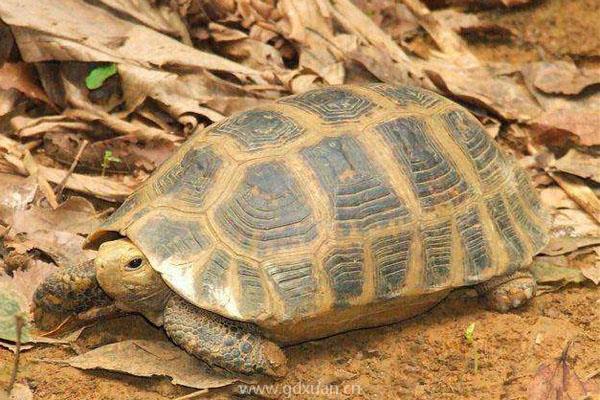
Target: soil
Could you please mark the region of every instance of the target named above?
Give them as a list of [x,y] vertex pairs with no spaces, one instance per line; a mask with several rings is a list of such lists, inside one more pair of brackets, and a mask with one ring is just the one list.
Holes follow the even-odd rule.
[[[538,367],[559,357],[568,342],[573,341],[569,354],[569,363],[582,379],[590,378],[600,384],[600,288],[590,284],[570,287],[537,297],[525,308],[504,314],[484,310],[472,290],[457,291],[430,311],[411,320],[380,328],[356,331],[287,348],[291,373],[287,378],[273,386],[261,387],[263,396],[272,398],[433,399],[527,399],[527,389]],[[476,12],[484,21],[494,22],[513,29],[521,39],[505,42],[468,42],[474,52],[485,61],[521,62],[570,57],[581,63],[598,65],[600,58],[600,3],[596,0],[547,0],[510,10],[485,10]],[[73,355],[73,349],[68,347],[38,346],[23,353],[17,381],[27,383],[34,391],[36,399],[53,400],[84,399],[96,400],[129,399],[171,399],[191,393],[191,389],[173,386],[164,378],[140,378],[102,371],[86,372],[62,365],[36,361],[42,358],[63,359]],[[138,315],[100,322],[85,330],[77,344],[79,350],[91,349],[100,345],[131,338],[167,338]],[[0,388],[9,381],[13,357],[11,352],[0,349]],[[475,323],[473,343],[469,344],[465,338],[465,329]],[[217,390],[201,398],[228,398],[227,394]]]

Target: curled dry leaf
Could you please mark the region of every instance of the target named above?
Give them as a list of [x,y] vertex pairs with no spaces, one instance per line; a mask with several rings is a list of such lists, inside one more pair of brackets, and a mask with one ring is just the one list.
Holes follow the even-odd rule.
[[531,120],[540,114],[541,110],[534,98],[530,96],[526,88],[521,86],[514,78],[500,70],[486,66],[471,68],[459,67],[440,60],[430,60],[424,63],[425,71],[440,90],[453,95],[464,101],[489,110],[507,120],[527,121]]
[[47,230],[66,231],[75,234],[88,234],[102,221],[99,214],[95,210],[93,205],[85,198],[76,196],[72,196],[55,209],[42,208],[38,206],[33,206],[29,209],[16,211],[14,217],[12,229],[17,233],[30,233],[40,230]]
[[[122,136],[94,142],[86,146],[79,159],[75,170],[81,172],[104,172],[131,173],[139,168],[143,169],[147,172],[151,172],[158,166],[175,150],[176,146],[171,142],[140,143],[134,138]],[[85,138],[81,135],[69,133],[54,133],[49,135],[44,135],[43,142],[43,147],[46,155],[56,161],[69,167],[73,162]],[[118,161],[105,164],[105,155],[108,150],[113,155]]]
[[179,14],[174,11],[170,6],[154,4],[148,1],[124,0],[99,0],[104,4],[111,8],[140,22],[144,25],[155,30],[168,35],[180,38],[185,43],[190,45],[191,41],[189,33]]
[[16,89],[30,98],[42,101],[46,103],[51,103],[43,90],[34,80],[32,68],[30,65],[23,63],[5,63],[0,66],[0,89],[7,90],[12,89]]
[[566,61],[554,61],[550,62],[540,62],[530,63],[523,67],[523,75],[528,84],[545,93],[552,94],[576,95],[582,92],[583,90],[592,85],[600,84],[600,68],[592,69],[579,69],[574,63]]
[[558,172],[549,172],[549,174],[570,197],[584,210],[600,224],[600,201],[596,195],[589,186],[587,186],[584,180],[576,176]]
[[225,372],[217,372],[204,363],[169,342],[163,341],[141,340],[127,340],[120,342],[106,345],[83,354],[66,360],[67,364],[80,369],[102,369],[130,374],[143,377],[162,376],[170,377],[173,383],[199,389],[208,389],[226,386],[239,381],[248,382],[248,378],[238,376]]
[[443,24],[457,33],[487,40],[507,40],[516,35],[511,29],[488,21],[483,21],[475,14],[470,14],[462,13],[452,9],[443,9],[431,12],[439,21],[443,21]]
[[538,91],[532,91],[537,100],[545,110],[528,122],[537,136],[539,141],[546,144],[551,144],[555,142],[559,145],[564,145],[565,139],[570,133],[573,140],[584,146],[600,145],[600,120],[598,116],[600,112],[600,91],[584,96],[573,98],[547,96]]
[[575,148],[572,148],[562,157],[554,163],[554,167],[561,171],[563,171],[584,178],[588,178],[600,183],[600,156],[581,151]]
[[80,264],[94,258],[97,252],[91,250],[82,250],[84,239],[82,236],[67,231],[51,230],[38,230],[26,235],[23,239],[20,235],[10,240],[5,240],[5,248],[12,249],[11,256],[15,255],[19,255],[23,257],[30,258],[29,252],[34,249],[40,251],[46,255],[57,265],[61,267],[66,267]]
[[[43,3],[33,0],[5,0],[0,3],[0,13],[4,21],[11,27],[23,59],[27,62],[35,62],[59,60],[87,61],[124,63],[149,68],[167,66],[196,70],[206,69],[228,72],[263,82],[259,72],[216,55],[198,50],[154,30],[117,17],[105,9],[91,5],[81,0],[64,0],[57,4]],[[61,26],[60,33],[57,34],[56,26]]]
[[592,381],[583,382],[572,368],[567,359],[568,345],[559,359],[552,362],[542,364],[536,373],[528,388],[528,400],[563,400],[567,399],[578,400],[588,398],[595,395],[600,395],[600,388]]

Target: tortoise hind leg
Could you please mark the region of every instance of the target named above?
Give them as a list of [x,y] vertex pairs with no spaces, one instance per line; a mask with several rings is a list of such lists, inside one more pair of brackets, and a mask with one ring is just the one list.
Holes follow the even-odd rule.
[[488,306],[496,311],[505,312],[523,305],[529,301],[535,294],[537,286],[533,277],[528,271],[517,271],[510,274],[499,276],[475,286],[475,288],[481,296],[483,296]]
[[279,377],[285,376],[287,371],[286,358],[281,349],[274,343],[264,338],[253,325],[228,319],[209,311],[198,308],[178,296],[174,295],[169,301],[165,309],[164,318],[164,327],[169,337],[178,345],[191,354],[210,364],[218,366],[228,370],[250,375],[255,374],[264,374]]

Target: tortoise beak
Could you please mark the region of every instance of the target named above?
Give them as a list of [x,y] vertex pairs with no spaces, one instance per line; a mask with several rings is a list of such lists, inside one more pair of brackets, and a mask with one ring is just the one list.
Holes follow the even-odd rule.
[[72,267],[64,268],[50,275],[36,290],[34,294],[34,315],[37,322],[45,313],[58,314],[65,314],[80,313],[89,310],[93,307],[101,307],[111,304],[112,300],[108,296],[101,288],[96,278],[96,272],[93,259],[89,261]]

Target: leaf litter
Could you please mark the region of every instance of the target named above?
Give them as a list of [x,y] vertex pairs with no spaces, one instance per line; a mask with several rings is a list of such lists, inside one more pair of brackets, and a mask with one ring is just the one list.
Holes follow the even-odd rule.
[[[470,108],[499,142],[521,145],[516,154],[530,164],[532,174],[553,214],[552,240],[533,268],[539,283],[552,291],[569,283],[598,282],[600,232],[596,144],[600,144],[598,69],[568,59],[528,61],[518,64],[487,62],[470,50],[473,35],[482,40],[526,40],[518,31],[475,14],[448,9],[429,11],[430,2],[408,0],[401,2],[336,0],[203,2],[202,8],[192,1],[164,3],[101,0],[102,8],[81,0],[68,0],[52,8],[35,1],[5,0],[0,6],[0,62],[7,58],[15,45],[24,61],[5,63],[0,72],[0,129],[0,170],[14,175],[0,181],[11,193],[0,195],[0,217],[4,226],[13,225],[7,241],[15,260],[33,259],[21,265],[36,268],[39,254],[60,267],[94,256],[79,249],[83,236],[106,214],[91,213],[81,199],[61,203],[59,186],[89,197],[119,204],[192,133],[235,112],[269,102],[281,96],[330,84],[374,81],[415,84],[442,93]],[[529,1],[500,0],[486,3],[486,7],[518,7]],[[118,369],[126,370],[126,355],[138,349],[125,348]],[[477,0],[466,0],[455,4],[478,7]],[[415,51],[423,40],[427,51]],[[107,153],[117,162],[105,163]],[[89,143],[77,158],[82,142]],[[27,182],[21,191],[14,182]],[[552,152],[551,161],[539,161]],[[1,80],[3,73],[15,81]],[[56,23],[61,25],[60,36],[55,29]],[[174,375],[164,370],[157,375]]]

